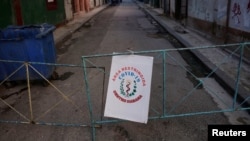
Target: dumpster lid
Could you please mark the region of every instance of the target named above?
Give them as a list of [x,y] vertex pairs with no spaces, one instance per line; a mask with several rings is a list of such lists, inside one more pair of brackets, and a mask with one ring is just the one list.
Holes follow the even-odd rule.
[[45,36],[53,31],[54,31],[55,27],[56,26],[45,23],[42,23],[44,24],[37,25],[33,25],[15,26],[11,25],[4,29],[0,32],[0,40],[5,41],[16,40],[20,40],[30,38],[40,38],[45,37]]

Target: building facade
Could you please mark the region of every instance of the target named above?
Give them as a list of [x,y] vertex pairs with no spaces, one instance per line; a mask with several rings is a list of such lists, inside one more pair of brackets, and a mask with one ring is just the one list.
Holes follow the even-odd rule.
[[207,35],[212,37],[216,37],[220,41],[226,43],[235,42],[250,41],[250,0],[190,0],[144,0],[144,2],[149,4],[154,7],[163,9],[165,15],[174,19],[178,21],[182,24],[188,26],[197,31],[201,31]]
[[63,0],[37,0],[33,1],[29,0],[1,0],[0,4],[1,6],[0,10],[1,16],[1,23],[0,28],[3,28],[9,25],[29,25],[34,24],[47,23],[56,25],[64,21],[65,19],[65,13],[64,4]]
[[0,28],[4,28],[8,26],[9,25],[29,25],[45,23],[52,24],[58,26],[72,20],[78,16],[82,16],[96,7],[100,6],[107,3],[107,1],[103,0],[1,0],[0,3]]

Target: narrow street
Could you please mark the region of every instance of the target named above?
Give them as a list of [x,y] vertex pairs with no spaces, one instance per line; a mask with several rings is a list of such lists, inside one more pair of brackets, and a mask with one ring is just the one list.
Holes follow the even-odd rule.
[[[132,54],[137,51],[149,51],[154,50],[175,49],[170,40],[160,26],[131,0],[124,0],[119,4],[110,6],[94,17],[75,33],[61,46],[57,48],[57,63],[62,65],[56,66],[56,71],[60,77],[50,81],[49,86],[44,86],[40,83],[35,81],[31,83],[31,99],[30,101],[26,83],[18,82],[13,88],[6,88],[0,85],[1,96],[8,95],[4,100],[17,110],[18,113],[0,100],[0,120],[15,121],[11,123],[0,123],[0,140],[49,141],[92,141],[92,129],[90,128],[91,118],[88,106],[88,98],[86,94],[82,64],[82,56],[118,53],[128,52]],[[202,86],[196,87],[197,83],[188,72],[187,70],[193,68],[188,62],[194,58],[187,53],[181,53],[178,51],[172,51],[167,53],[166,68],[166,72],[162,72],[163,65],[161,52],[142,54],[154,57],[149,117],[160,117],[164,111],[162,104],[163,98],[162,91],[166,87],[167,98],[164,105],[166,109],[167,114],[172,115],[220,110],[231,104],[232,100],[212,77],[207,81],[206,86]],[[176,116],[163,119],[150,119],[148,123],[144,124],[127,121],[103,124],[96,128],[96,132],[95,137],[96,141],[202,141],[207,140],[207,126],[210,124],[250,124],[250,116],[244,112],[220,113],[204,114],[189,116]],[[109,120],[103,116],[103,109],[105,104],[108,81],[111,62],[111,56],[105,56],[103,57],[95,57],[88,59],[87,67],[88,79],[90,90],[90,100],[92,104],[93,120]],[[194,74],[202,79],[207,73],[200,64],[194,62],[200,72]],[[223,103],[214,96],[210,89],[219,93],[226,103]],[[163,86],[163,75],[166,74],[166,86]],[[15,124],[18,123],[28,123],[30,118],[34,124]],[[73,124],[67,127],[66,123]],[[47,123],[59,123],[57,124],[45,124]]]

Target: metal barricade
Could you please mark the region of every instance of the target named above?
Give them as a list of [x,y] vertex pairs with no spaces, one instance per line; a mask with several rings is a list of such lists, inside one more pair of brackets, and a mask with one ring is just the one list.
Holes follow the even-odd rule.
[[[241,76],[244,70],[241,68],[244,66],[243,57],[244,49],[250,45],[250,43],[241,43],[239,44],[220,45],[201,47],[140,51],[131,51],[120,53],[102,54],[82,56],[82,64],[78,65],[72,64],[60,64],[37,62],[28,62],[8,60],[0,60],[0,63],[19,63],[20,67],[15,70],[0,83],[1,88],[6,82],[9,82],[9,78],[21,69],[25,69],[26,80],[18,92],[23,93],[24,90],[27,95],[22,94],[24,99],[19,97],[20,103],[16,105],[9,102],[8,97],[16,93],[5,95],[5,90],[1,89],[0,104],[13,112],[0,112],[0,122],[5,123],[19,123],[45,125],[85,127],[91,127],[92,140],[96,140],[96,128],[108,123],[124,122],[124,120],[109,118],[103,116],[106,94],[106,90],[108,83],[110,65],[112,56],[123,55],[130,55],[132,54],[154,56],[154,61],[153,70],[158,70],[153,73],[152,88],[150,103],[149,119],[152,120],[188,116],[202,115],[226,112],[232,112],[242,110],[250,110],[249,101],[250,97],[249,92],[242,87],[244,83]],[[188,51],[194,54],[198,51],[216,49],[222,49],[233,48],[231,52],[218,61],[215,65],[206,66],[208,71],[201,76],[197,76],[190,68],[180,56],[176,55],[177,52],[181,52]],[[219,82],[224,83],[222,78],[229,77],[233,82],[226,87],[232,87],[231,93],[233,97],[232,103],[227,103],[211,86],[207,85],[211,77]],[[56,67],[59,72],[60,77],[56,80],[51,80],[43,76],[33,65],[44,65]],[[48,86],[44,88],[33,84],[29,77],[29,71],[37,73]],[[216,106],[206,105],[201,101],[211,96],[217,98],[226,108],[220,109]],[[240,54],[233,71],[226,73],[224,68],[228,61],[234,59],[235,54]],[[182,86],[176,86],[182,81],[192,81],[194,85]],[[197,109],[187,108],[190,104],[197,105],[202,105]],[[28,109],[24,109],[19,105],[28,104]],[[199,92],[202,88],[206,89],[206,92]],[[181,74],[186,77],[179,77],[178,74]],[[171,71],[176,73],[171,75]],[[68,80],[64,81],[66,76]],[[176,95],[177,91],[180,95]]]

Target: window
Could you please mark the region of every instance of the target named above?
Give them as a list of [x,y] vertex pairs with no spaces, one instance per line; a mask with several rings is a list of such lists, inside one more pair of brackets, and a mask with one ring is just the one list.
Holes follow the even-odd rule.
[[49,10],[53,10],[57,9],[57,1],[55,0],[46,0],[47,9]]

